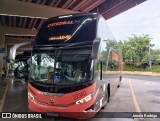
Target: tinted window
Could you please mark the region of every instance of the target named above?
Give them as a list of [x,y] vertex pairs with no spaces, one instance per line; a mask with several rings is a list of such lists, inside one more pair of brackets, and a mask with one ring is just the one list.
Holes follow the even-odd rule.
[[66,43],[80,42],[93,41],[96,35],[96,17],[94,16],[78,16],[76,17],[58,18],[53,18],[46,21],[42,26],[42,27],[39,32],[36,40],[36,44],[41,44],[39,45],[48,44]]

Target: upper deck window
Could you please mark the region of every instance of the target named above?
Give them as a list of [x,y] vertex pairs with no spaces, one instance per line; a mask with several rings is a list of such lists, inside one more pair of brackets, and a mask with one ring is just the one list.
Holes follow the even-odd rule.
[[96,36],[96,17],[94,16],[74,16],[76,17],[60,18],[52,18],[47,20],[42,26],[36,38],[36,44],[41,45],[47,45],[65,43],[71,43],[80,42],[93,41]]

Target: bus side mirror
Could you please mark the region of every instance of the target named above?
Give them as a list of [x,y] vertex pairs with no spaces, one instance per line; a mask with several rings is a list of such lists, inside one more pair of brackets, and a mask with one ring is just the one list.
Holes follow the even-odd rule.
[[95,38],[97,39],[94,39],[92,47],[92,59],[96,59],[98,56],[99,47],[101,39],[99,38]]

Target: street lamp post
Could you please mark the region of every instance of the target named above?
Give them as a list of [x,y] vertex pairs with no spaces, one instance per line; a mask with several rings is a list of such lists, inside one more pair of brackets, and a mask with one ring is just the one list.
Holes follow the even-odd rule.
[[149,42],[149,64],[151,70],[151,68],[152,64],[150,52],[150,39]]

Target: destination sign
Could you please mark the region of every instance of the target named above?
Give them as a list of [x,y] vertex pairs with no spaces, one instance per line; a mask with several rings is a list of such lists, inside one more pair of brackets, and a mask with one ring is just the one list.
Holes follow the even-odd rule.
[[73,21],[60,21],[62,22],[57,22],[51,23],[47,25],[48,29],[50,27],[62,25],[66,25],[73,24]]
[[62,35],[60,36],[54,36],[49,38],[49,41],[60,40],[62,40],[67,39],[67,40],[71,38],[73,36],[69,35]]

